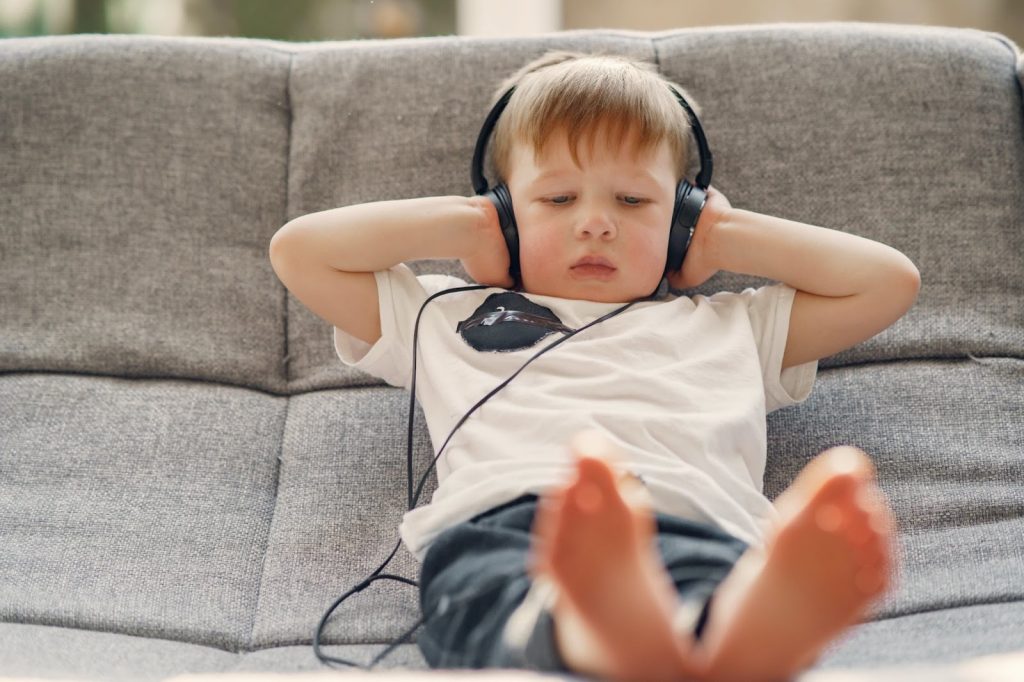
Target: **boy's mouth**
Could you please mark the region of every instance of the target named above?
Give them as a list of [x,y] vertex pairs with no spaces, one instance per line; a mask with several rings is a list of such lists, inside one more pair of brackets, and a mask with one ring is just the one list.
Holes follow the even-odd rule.
[[611,278],[616,271],[615,266],[605,258],[591,255],[593,256],[585,256],[574,263],[570,268],[571,271],[574,276],[584,278],[594,278],[604,280]]

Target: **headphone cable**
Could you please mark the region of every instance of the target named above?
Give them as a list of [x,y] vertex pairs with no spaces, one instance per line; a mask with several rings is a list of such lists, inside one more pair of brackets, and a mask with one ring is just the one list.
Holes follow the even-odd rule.
[[[525,368],[542,355],[575,335],[628,309],[637,302],[652,300],[661,293],[661,286],[652,294],[644,298],[633,300],[577,329],[572,330],[541,349],[531,357],[517,370],[474,404],[453,427],[413,492],[413,433],[414,429],[419,323],[427,304],[434,299],[445,294],[491,288],[485,285],[474,285],[441,290],[428,297],[421,306],[414,325],[413,344],[413,356],[407,426],[407,495],[408,511],[414,509],[429,475],[435,468],[438,461],[454,434],[476,410],[518,376]],[[403,643],[424,623],[428,616],[422,614],[415,624],[399,637],[391,642],[365,666],[356,662],[322,653],[320,640],[326,623],[339,605],[377,580],[389,579],[418,587],[417,581],[401,576],[380,573],[395,556],[402,543],[400,538],[386,559],[365,579],[336,599],[323,615],[314,633],[313,650],[318,659],[325,664],[335,663],[368,670],[372,668]],[[487,584],[480,588],[461,593],[455,601],[444,597],[434,611],[449,609],[453,601],[457,604],[493,589],[493,585]]]

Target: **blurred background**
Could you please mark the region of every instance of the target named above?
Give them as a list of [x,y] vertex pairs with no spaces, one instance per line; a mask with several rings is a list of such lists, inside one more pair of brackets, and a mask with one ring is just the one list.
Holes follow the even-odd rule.
[[304,41],[449,35],[528,35],[568,29],[601,28],[656,30],[683,27],[769,22],[858,21],[969,27],[1004,33],[1020,45],[1024,44],[1024,0],[745,0],[718,0],[714,3],[679,0],[431,0],[0,0],[0,37],[74,33],[127,33],[205,36],[239,36]]

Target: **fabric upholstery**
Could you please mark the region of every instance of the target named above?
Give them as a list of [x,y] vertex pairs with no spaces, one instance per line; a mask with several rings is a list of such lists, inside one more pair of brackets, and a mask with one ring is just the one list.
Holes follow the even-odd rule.
[[[406,498],[405,443],[407,395],[337,362],[329,327],[286,292],[270,266],[266,250],[276,229],[298,215],[357,202],[472,192],[468,173],[475,138],[497,84],[521,64],[551,48],[622,52],[651,60],[695,97],[715,160],[714,184],[737,206],[866,236],[906,252],[923,274],[920,300],[904,318],[875,338],[824,361],[808,402],[770,414],[766,495],[776,497],[814,455],[835,444],[856,444],[872,456],[897,519],[902,570],[895,590],[818,664],[822,668],[946,662],[1024,647],[1024,390],[1024,107],[1024,59],[1008,39],[980,31],[863,24],[805,24],[641,32],[592,30],[510,39],[440,37],[408,40],[298,43],[248,39],[80,36],[0,40],[0,485],[0,670],[3,674],[92,679],[158,679],[186,672],[320,669],[309,643],[327,605],[375,569],[393,548]],[[342,607],[326,629],[326,642],[365,661],[419,616],[414,588],[380,582]],[[414,451],[417,482],[433,457],[419,410]],[[722,272],[698,291],[738,290],[757,281]],[[403,547],[386,571],[416,578],[418,565]],[[415,647],[406,643],[386,665],[424,666]],[[419,261],[413,270],[465,274],[456,262]]]
[[268,240],[284,220],[290,114],[285,96],[289,54],[230,42],[181,41],[148,37],[87,36],[5,40],[0,48],[0,83],[6,95],[0,103],[0,143],[5,171],[0,178],[0,220],[3,230],[0,307],[5,313],[0,341],[0,367],[4,370],[81,372],[130,377],[184,377],[236,384],[277,385],[283,346],[283,297],[266,255]]

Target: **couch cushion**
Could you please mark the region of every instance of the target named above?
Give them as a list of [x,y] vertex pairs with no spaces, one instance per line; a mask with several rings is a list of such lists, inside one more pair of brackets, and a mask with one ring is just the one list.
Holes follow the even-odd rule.
[[[245,389],[172,381],[134,381],[75,376],[12,374],[0,378],[0,407],[7,424],[0,442],[0,619],[135,634],[240,650],[308,641],[328,604],[375,568],[393,546],[406,495],[404,451],[405,393],[385,387],[314,392],[288,399],[262,395]],[[823,370],[808,402],[769,415],[770,451],[766,493],[774,499],[811,457],[829,446],[851,442],[871,453],[900,528],[901,571],[895,590],[871,616],[888,621],[919,613],[949,611],[983,604],[1024,600],[1024,572],[1019,537],[1024,536],[1024,495],[1018,483],[1024,475],[1018,455],[1023,426],[1007,415],[1024,413],[1024,361],[991,359],[983,362],[905,362]],[[353,644],[391,641],[418,617],[415,589],[385,582],[344,604],[328,627],[325,642]],[[881,639],[865,648],[844,645],[842,663],[926,661],[897,638]],[[416,429],[417,481],[430,459],[422,418]],[[403,549],[387,571],[417,578],[417,565]],[[988,630],[979,631],[972,653],[995,651],[980,644]],[[965,435],[964,414],[970,414],[970,435]]]
[[145,381],[50,374],[7,374],[0,377],[0,524],[0,620],[118,632],[196,642],[226,648],[242,646],[249,642],[268,532],[273,511],[280,444],[287,400],[238,388],[182,381]]
[[[897,324],[872,339],[822,362],[822,367],[898,358],[1024,355],[1024,198],[1018,185],[1024,173],[1024,120],[1013,45],[999,35],[971,30],[846,23],[747,26],[677,30],[656,34],[601,31],[503,41],[441,39],[332,45],[296,56],[291,85],[294,111],[289,217],[353,203],[428,195],[472,193],[468,175],[472,150],[493,89],[519,66],[548,48],[617,50],[656,61],[663,72],[689,90],[702,109],[702,119],[715,160],[713,182],[736,206],[877,239],[906,253],[922,271],[922,289],[917,305]],[[290,380],[294,390],[331,385],[380,383],[358,371],[340,367],[332,351],[329,326],[289,298]],[[739,290],[762,280],[723,272],[696,291]],[[423,261],[414,263],[415,271],[464,274],[458,263]]]
[[[715,183],[735,206],[852,233],[889,244],[912,258],[922,275],[918,304],[896,325],[864,343],[823,361],[821,367],[898,358],[991,355],[1024,356],[1024,193],[1019,189],[1024,172],[1024,121],[1014,45],[1002,36],[973,30],[837,23],[820,25],[772,25],[689,31],[654,39],[663,72],[689,85],[702,105],[709,143],[715,153]],[[744,278],[725,276],[707,283],[713,288],[743,286]]]
[[[270,533],[253,635],[253,645],[266,646],[298,639],[309,641],[322,614],[337,597],[356,585],[385,560],[398,541],[397,529],[407,504],[406,435],[407,394],[391,387],[365,388],[314,392],[290,398],[284,437],[277,508]],[[343,643],[389,641],[413,625],[420,615],[416,588],[390,581],[379,581],[340,606],[326,628],[324,641]],[[414,460],[417,483],[429,465],[431,451],[421,412],[417,411]],[[384,572],[418,580],[419,565],[403,546]],[[428,500],[434,488],[432,475],[420,499]]]
[[4,165],[0,178],[0,311],[0,370],[70,371],[131,376],[191,377],[279,388],[284,353],[282,289],[266,257],[270,237],[283,221],[285,210],[289,110],[286,86],[290,54],[258,43],[123,36],[70,36],[0,40],[0,148]]
[[[890,500],[898,523],[901,568],[894,591],[871,614],[883,619],[953,607],[1024,599],[1024,569],[1020,543],[1008,539],[1024,537],[1024,492],[1018,484],[1024,475],[1019,455],[1024,426],[1006,415],[1024,413],[1024,361],[991,359],[983,362],[912,361],[823,370],[808,402],[769,415],[770,442],[766,494],[774,499],[810,459],[828,447],[845,443],[861,446],[876,462],[881,488]],[[405,436],[406,394],[389,386],[309,393],[290,399],[277,506],[270,535],[254,630],[254,644],[265,646],[307,636],[332,600],[367,576],[391,551],[406,499]],[[377,584],[340,607],[327,629],[327,642],[389,641],[413,623],[418,615],[415,589],[392,583]],[[417,482],[431,456],[421,417],[414,436]],[[419,567],[403,548],[386,570],[416,579]],[[433,485],[427,485],[423,501],[429,499]]]
[[874,616],[888,618],[902,615],[986,603],[1024,600],[1024,487],[1024,461],[1020,457],[1024,425],[1018,416],[1024,413],[1024,360],[991,358],[980,361],[909,361],[836,368],[821,372],[812,395],[802,405],[769,414],[769,455],[764,492],[774,499],[814,455],[831,446],[849,444],[859,446],[871,456],[877,468],[879,484],[894,510],[899,537],[901,566],[895,588],[875,611]]
[[[882,677],[863,669],[876,669],[882,666],[943,666],[970,658],[1022,651],[1024,626],[1024,602],[1017,601],[964,606],[889,618],[857,626],[849,631],[843,639],[828,647],[815,667],[822,671],[857,667],[865,672],[865,679],[874,682],[908,682],[914,680],[939,681],[934,670],[905,670],[903,674]],[[1010,680],[1013,671],[1003,669],[1004,676],[951,676],[949,682],[962,682],[969,680]]]

